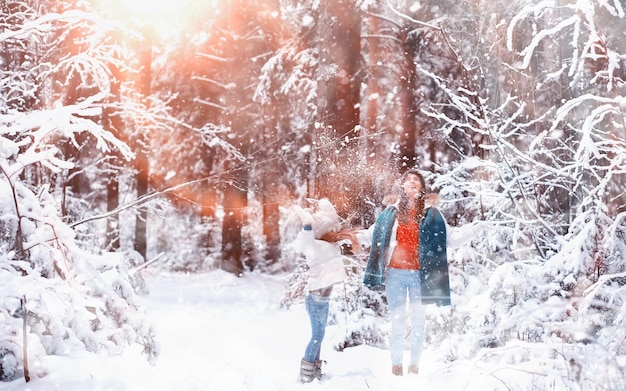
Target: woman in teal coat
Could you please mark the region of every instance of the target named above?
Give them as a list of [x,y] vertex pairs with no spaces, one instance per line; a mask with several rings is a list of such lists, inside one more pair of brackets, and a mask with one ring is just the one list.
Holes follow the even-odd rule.
[[375,223],[370,254],[364,278],[364,284],[372,289],[384,286],[391,317],[390,348],[393,375],[403,375],[404,340],[406,325],[406,305],[408,297],[410,316],[410,364],[407,372],[417,374],[424,341],[425,304],[450,305],[450,294],[447,263],[446,236],[446,222],[435,206],[426,206],[426,187],[422,175],[416,170],[410,170],[403,177],[402,188],[403,192],[399,201],[384,210]]

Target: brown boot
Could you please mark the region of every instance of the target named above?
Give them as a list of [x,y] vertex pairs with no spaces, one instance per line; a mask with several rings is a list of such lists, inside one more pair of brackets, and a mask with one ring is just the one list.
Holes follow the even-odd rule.
[[417,374],[419,373],[419,369],[418,365],[414,364],[410,364],[408,368],[408,373],[413,374]]
[[313,362],[306,361],[303,357],[301,361],[300,376],[300,381],[303,383],[308,383],[312,381],[316,376],[316,364]]
[[403,369],[402,365],[395,365],[393,366],[392,367],[392,371],[393,375],[400,376],[404,375],[403,374]]

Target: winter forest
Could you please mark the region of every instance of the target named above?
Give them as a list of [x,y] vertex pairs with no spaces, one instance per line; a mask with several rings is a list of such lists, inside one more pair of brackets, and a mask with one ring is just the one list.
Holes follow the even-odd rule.
[[[368,230],[384,207],[386,198],[398,191],[397,180],[405,169],[416,167],[423,171],[431,191],[438,193],[450,234],[448,252],[453,304],[429,311],[427,341],[447,361],[472,358],[522,368],[529,362],[540,362],[547,372],[534,371],[533,389],[549,389],[556,384],[575,390],[626,390],[626,49],[626,3],[622,0],[185,0],[166,2],[110,0],[0,0],[0,382],[30,377],[28,364],[38,357],[62,354],[70,347],[109,355],[140,344],[148,361],[159,360],[158,335],[144,317],[136,299],[145,292],[142,271],[158,266],[167,272],[196,273],[219,268],[240,277],[253,273],[289,275],[283,307],[300,300],[302,259],[289,247],[301,225],[292,207],[326,197],[334,204],[347,225]],[[343,347],[379,343],[384,338],[371,320],[385,311],[377,295],[360,284],[364,253],[354,257],[347,300],[332,307],[360,320]]]

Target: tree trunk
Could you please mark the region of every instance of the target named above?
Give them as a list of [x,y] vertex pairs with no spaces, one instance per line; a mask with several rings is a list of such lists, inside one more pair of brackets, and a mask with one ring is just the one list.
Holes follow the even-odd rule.
[[[107,218],[106,236],[105,243],[105,248],[111,251],[115,251],[120,248],[119,231],[119,215],[115,215]],[[116,173],[107,173],[108,178],[106,187],[107,189],[107,211],[110,212],[119,207],[119,182],[116,176]]]
[[273,195],[274,193],[270,187],[276,186],[276,182],[269,176],[264,176],[263,180],[265,181],[262,200],[263,204],[263,233],[266,240],[267,249],[265,258],[268,265],[273,265],[279,260],[281,255],[280,240],[280,221],[279,204]]
[[[217,199],[216,190],[213,183],[208,183],[210,184],[203,183],[200,198],[201,208],[200,212],[201,220],[204,224],[212,224],[215,220],[215,208]],[[203,248],[210,252],[216,245],[216,237],[213,230],[209,229],[203,239],[201,244]],[[210,173],[210,168],[206,170]]]
[[400,171],[415,167],[418,164],[416,151],[417,133],[419,132],[420,139],[419,142],[427,146],[427,141],[424,137],[424,129],[416,129],[416,124],[415,117],[418,111],[417,102],[415,97],[415,93],[417,81],[416,70],[413,60],[414,56],[414,51],[411,47],[405,36],[403,36],[403,47],[404,59],[403,66],[404,68],[399,82],[401,87],[400,92],[402,127],[402,131],[399,143],[400,154],[397,164]]
[[[375,36],[379,33],[379,22],[377,17],[371,17],[369,20],[369,34],[374,37],[368,41],[368,49],[369,60],[367,78],[367,93],[366,104],[367,112],[366,112],[364,128],[367,137],[364,138],[361,143],[364,150],[365,156],[368,156],[376,151],[373,145],[375,145],[376,133],[378,126],[378,118],[379,112],[378,108],[380,93],[381,90],[379,85],[378,70],[380,60],[379,55],[380,46],[378,40],[381,39]],[[372,141],[370,143],[370,136]]]
[[[111,133],[117,138],[119,138],[123,127],[123,121],[120,115],[115,113],[118,109],[114,106],[120,102],[120,88],[121,74],[116,67],[112,67],[111,72],[113,76],[113,81],[111,85],[111,94],[113,98],[109,100],[109,106],[104,108],[102,117],[103,127]],[[116,151],[110,151],[110,159],[105,170],[107,195],[107,212],[111,212],[119,207],[119,174],[118,165],[120,161],[119,153]],[[107,222],[105,246],[108,250],[116,251],[120,248],[119,229],[119,215],[115,215],[107,218]]]
[[[138,133],[138,139],[136,140],[135,149],[136,157],[135,161],[136,177],[136,185],[137,199],[146,195],[148,191],[149,175],[149,166],[146,148],[145,134],[145,130],[141,129]],[[151,32],[147,30],[144,34],[145,42],[143,42],[139,50],[140,69],[139,82],[139,92],[144,98],[144,103],[148,109],[149,103],[147,99],[151,93],[151,79],[152,45]],[[147,249],[147,211],[144,207],[140,207],[136,214],[134,248],[146,261]]]
[[360,159],[356,156],[358,141],[359,108],[360,96],[360,80],[357,76],[359,69],[361,53],[360,40],[360,13],[351,0],[321,0],[320,5],[320,14],[317,22],[319,53],[318,84],[318,122],[324,125],[316,140],[321,147],[317,164],[317,183],[316,196],[329,198],[336,206],[341,215],[354,210],[354,195],[362,190],[361,182],[353,180],[359,176],[354,170],[359,167]]
[[26,306],[26,295],[21,300],[21,305],[23,313],[22,327],[23,339],[23,359],[24,379],[27,384],[30,380],[30,372],[28,356],[28,330],[27,326],[28,322],[27,318],[28,316],[28,310]]
[[[147,211],[144,207],[140,207],[136,215],[134,248],[146,261],[147,247]],[[139,198],[146,195],[148,191],[148,163],[146,153],[143,151],[137,151],[136,156],[136,185],[137,197]]]
[[[265,116],[270,120],[267,127],[263,135],[263,145],[269,146],[263,149],[262,153],[265,163],[259,166],[259,173],[261,178],[260,191],[263,213],[263,234],[265,239],[266,249],[265,257],[266,265],[271,265],[275,263],[279,260],[281,255],[280,242],[280,215],[279,210],[281,189],[283,181],[281,173],[286,172],[286,167],[283,167],[282,160],[274,158],[281,155],[279,149],[283,142],[276,143],[275,140],[282,140],[282,129],[289,129],[289,121],[288,116],[281,116],[280,113],[281,108],[287,107],[284,100],[278,100],[270,107],[270,111]],[[283,124],[281,120],[287,122]]]
[[[223,202],[224,214],[222,229],[222,256],[220,268],[224,270],[239,276],[243,274],[244,269],[243,264],[243,251],[242,228],[244,224],[244,212],[247,206],[247,184],[248,179],[245,171],[241,168],[236,170],[231,170],[231,179],[224,186],[224,198]],[[225,172],[229,171],[227,163]]]

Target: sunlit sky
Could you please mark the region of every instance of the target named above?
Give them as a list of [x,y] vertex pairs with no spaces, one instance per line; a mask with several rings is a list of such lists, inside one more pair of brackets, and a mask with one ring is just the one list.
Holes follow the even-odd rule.
[[119,1],[112,0],[119,5],[116,5],[131,14],[138,15],[150,20],[157,22],[162,22],[168,19],[173,15],[177,15],[183,10],[190,7],[191,0],[145,0]]
[[139,26],[147,26],[155,31],[156,34],[163,37],[187,27],[189,23],[192,19],[202,17],[206,18],[210,17],[209,12],[218,8],[218,0],[103,0],[92,0],[97,8],[106,15],[118,20],[130,22]]

